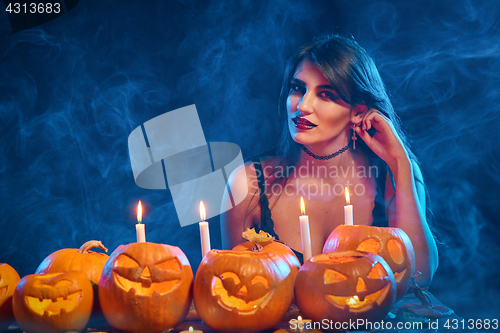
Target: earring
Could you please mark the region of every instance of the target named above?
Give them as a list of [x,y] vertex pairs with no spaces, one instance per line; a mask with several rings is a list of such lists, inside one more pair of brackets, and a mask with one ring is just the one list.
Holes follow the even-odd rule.
[[352,141],[353,143],[353,150],[357,149],[356,148],[355,143],[357,139],[356,135],[356,131],[355,130],[356,125],[353,121],[351,127],[353,131]]

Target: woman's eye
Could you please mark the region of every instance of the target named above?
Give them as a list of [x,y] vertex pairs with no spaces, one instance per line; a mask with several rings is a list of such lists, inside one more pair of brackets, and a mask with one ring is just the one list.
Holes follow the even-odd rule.
[[305,92],[305,88],[302,86],[296,84],[292,84],[290,90],[290,94],[298,92],[303,93]]
[[327,98],[333,101],[336,101],[341,98],[337,95],[333,93],[326,91],[324,91],[319,94],[321,96],[319,97]]

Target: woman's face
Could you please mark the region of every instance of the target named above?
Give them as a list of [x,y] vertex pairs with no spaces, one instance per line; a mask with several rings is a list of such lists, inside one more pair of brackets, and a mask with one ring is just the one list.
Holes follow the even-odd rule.
[[287,100],[288,124],[291,135],[294,141],[304,145],[309,146],[318,154],[330,154],[343,147],[348,143],[349,127],[351,119],[351,106],[347,104],[338,96],[322,73],[316,65],[306,60],[300,63],[295,72],[291,84],[291,88]]

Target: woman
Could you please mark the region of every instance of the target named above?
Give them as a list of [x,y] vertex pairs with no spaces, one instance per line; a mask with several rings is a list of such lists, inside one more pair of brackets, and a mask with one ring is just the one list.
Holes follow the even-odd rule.
[[351,203],[354,208],[354,224],[397,227],[403,229],[411,239],[416,253],[416,283],[423,287],[429,285],[438,264],[437,246],[425,217],[425,186],[417,161],[406,142],[380,76],[371,58],[353,39],[329,34],[317,39],[301,48],[289,61],[285,73],[279,104],[283,125],[283,133],[276,154],[246,164],[230,175],[231,190],[247,196],[242,202],[221,217],[223,248],[229,248],[244,241],[240,233],[247,228],[263,229],[282,241],[295,251],[301,249],[299,220],[301,195],[305,200],[307,213],[310,217],[310,229],[313,255],[321,253],[323,245],[332,230],[343,221],[345,199],[342,189],[347,186],[351,194]]

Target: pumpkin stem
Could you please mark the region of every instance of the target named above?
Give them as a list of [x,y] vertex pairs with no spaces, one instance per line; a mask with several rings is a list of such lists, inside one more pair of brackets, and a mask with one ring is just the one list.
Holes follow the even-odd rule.
[[257,242],[254,242],[253,245],[252,251],[254,252],[258,252],[262,250],[263,248],[264,247]]
[[78,252],[84,254],[88,253],[88,251],[92,248],[99,248],[105,251],[106,252],[108,252],[108,249],[103,245],[101,241],[92,240],[85,243],[79,248]]
[[274,240],[274,237],[272,236],[268,233],[262,230],[259,231],[259,233],[256,233],[255,228],[250,229],[246,228],[248,229],[246,231],[242,233],[242,237],[249,241],[253,243],[253,247],[252,250],[253,252],[257,252],[263,249],[263,246],[259,244],[263,242],[268,242]]

